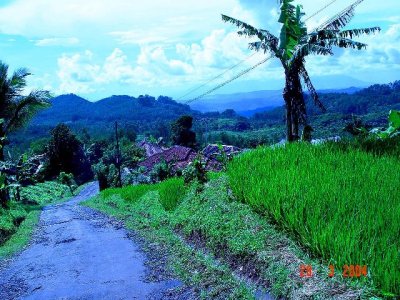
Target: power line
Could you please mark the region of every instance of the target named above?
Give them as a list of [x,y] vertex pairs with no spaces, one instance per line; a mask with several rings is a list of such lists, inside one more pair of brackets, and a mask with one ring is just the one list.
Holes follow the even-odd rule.
[[[235,80],[246,74],[259,66],[263,64],[274,56],[271,56],[259,62],[255,65],[239,73],[230,79],[222,83],[200,95],[195,98],[189,100],[184,102],[186,104],[191,103],[200,99],[208,95]],[[236,65],[230,68],[219,75],[211,79],[204,84],[199,87],[192,90],[180,98],[177,100],[179,100],[190,94],[218,78],[225,74],[229,71],[241,64],[257,53],[257,51],[250,56]],[[305,20],[307,21],[314,17],[338,1],[339,0],[333,0],[328,3]],[[347,11],[349,7],[343,11],[337,15],[326,22],[328,24],[333,20],[339,15]],[[353,8],[365,0],[358,0],[350,6]],[[317,29],[321,28],[320,25]],[[325,27],[328,25],[324,25]]]
[[346,14],[348,11],[353,9],[360,4],[366,0],[358,0],[354,2],[354,3],[347,7],[339,13],[334,16],[319,26],[318,26],[317,30],[322,30],[324,29],[337,18],[341,16]]
[[197,97],[189,100],[185,102],[185,104],[189,104],[190,103],[198,100],[208,95],[233,81],[242,76],[246,74],[259,66],[263,64],[272,58],[274,57],[272,56],[270,56],[266,58],[249,68],[244,70],[236,75],[230,79],[220,84],[204,93]]
[[256,52],[253,53],[238,63],[229,68],[223,72],[207,81],[201,85],[195,88],[190,90],[185,94],[177,99],[178,100],[180,100],[198,90],[205,86],[211,82],[226,74],[227,73],[243,63],[248,60],[256,54],[258,53]]
[[332,5],[339,0],[334,0],[332,1],[317,11],[315,12],[305,20],[305,22],[309,21],[309,20],[317,15]]

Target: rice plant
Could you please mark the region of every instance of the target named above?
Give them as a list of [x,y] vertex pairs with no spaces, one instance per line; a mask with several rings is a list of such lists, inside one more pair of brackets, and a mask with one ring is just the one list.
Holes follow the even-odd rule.
[[263,214],[279,226],[287,230],[302,244],[324,259],[340,268],[345,265],[368,265],[369,275],[375,285],[383,291],[399,294],[400,290],[400,243],[400,164],[398,159],[385,156],[379,157],[354,149],[343,152],[330,145],[316,147],[303,144],[295,144],[280,148],[260,148],[237,157],[227,166],[232,190],[239,199],[251,205],[253,209]]
[[120,195],[124,199],[128,201],[135,202],[147,193],[151,191],[158,191],[160,196],[160,201],[163,206],[165,210],[173,210],[177,205],[179,201],[185,196],[186,190],[183,179],[181,178],[171,178],[160,183],[154,184],[141,185],[129,186],[122,188],[118,188],[108,189],[102,192],[103,199],[107,199],[113,195]]

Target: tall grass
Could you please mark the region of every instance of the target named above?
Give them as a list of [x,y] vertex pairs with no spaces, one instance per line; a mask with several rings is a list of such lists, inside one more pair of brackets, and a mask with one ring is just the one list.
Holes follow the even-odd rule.
[[400,243],[399,225],[400,221],[400,160],[384,156],[380,158],[358,150],[350,149],[344,152],[336,149],[334,145],[316,146],[293,144],[280,149],[261,148],[244,154],[234,159],[228,166],[228,172],[232,189],[236,196],[253,207],[256,211],[261,212],[280,226],[285,228],[304,245],[308,247],[316,254],[336,265],[337,269],[341,269],[343,265],[368,265],[373,282],[382,290],[398,294],[400,293]]
[[186,189],[183,178],[172,178],[162,182],[157,185],[161,203],[166,210],[172,210],[176,208],[179,203],[184,197],[186,193]]
[[186,188],[184,184],[184,180],[181,178],[172,178],[157,184],[139,185],[131,186],[120,188],[116,188],[108,189],[102,192],[102,195],[104,199],[108,198],[113,195],[120,195],[124,199],[128,201],[135,202],[150,191],[158,191],[160,196],[160,201],[163,206],[165,210],[173,210],[178,204],[180,200],[184,197],[186,192]]

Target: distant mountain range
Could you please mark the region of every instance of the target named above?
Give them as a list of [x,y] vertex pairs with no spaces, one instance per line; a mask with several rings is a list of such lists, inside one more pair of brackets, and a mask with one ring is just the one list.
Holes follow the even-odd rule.
[[[214,95],[195,102],[191,106],[192,108],[201,112],[217,111],[221,112],[227,109],[233,109],[241,115],[246,116],[251,116],[258,112],[266,111],[283,105],[282,90],[263,90],[259,91],[231,94]],[[333,89],[321,90],[317,92],[324,94],[333,93],[338,93],[353,94],[363,88],[351,87],[344,89]]]
[[[27,147],[33,141],[39,138],[48,137],[50,130],[60,123],[64,123],[77,133],[81,133],[85,130],[93,137],[102,137],[112,135],[114,122],[118,121],[122,128],[128,132],[135,132],[140,135],[149,134],[157,137],[162,136],[169,136],[171,122],[183,115],[192,115],[195,119],[195,130],[234,130],[248,127],[241,116],[249,117],[250,124],[260,123],[264,126],[271,126],[278,123],[282,125],[284,107],[283,109],[282,91],[277,90],[273,91],[259,91],[226,95],[218,95],[192,104],[191,106],[177,102],[166,96],[154,97],[148,95],[135,97],[125,95],[113,96],[94,102],[89,101],[74,94],[62,95],[52,99],[52,106],[38,113],[28,127],[12,135],[9,139],[16,145],[23,145]],[[330,114],[340,114],[344,116],[363,115],[373,112],[381,112],[381,121],[386,122],[386,114],[391,108],[400,109],[400,81],[386,85],[374,85],[365,89],[353,87],[339,90],[319,90],[321,101],[325,104],[328,111],[326,118],[331,118]],[[310,116],[317,115],[321,113],[308,98],[307,105]],[[230,108],[237,112],[225,111]]]

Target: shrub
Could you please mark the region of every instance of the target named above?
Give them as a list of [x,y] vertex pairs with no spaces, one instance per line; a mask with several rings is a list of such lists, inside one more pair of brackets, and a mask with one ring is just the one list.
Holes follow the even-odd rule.
[[77,186],[77,185],[74,179],[74,178],[73,174],[63,172],[62,171],[58,177],[58,182],[64,185],[68,186],[72,195],[75,193],[73,193]]
[[149,175],[152,182],[159,182],[164,180],[173,176],[174,174],[172,167],[164,160],[160,162],[156,164],[155,164],[152,170]]
[[185,184],[188,184],[194,181],[198,181],[199,183],[203,184],[207,182],[207,176],[206,172],[205,165],[201,160],[200,158],[197,158],[184,169],[182,174],[184,179]]

